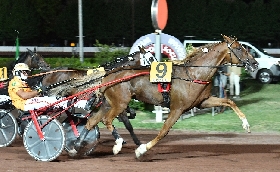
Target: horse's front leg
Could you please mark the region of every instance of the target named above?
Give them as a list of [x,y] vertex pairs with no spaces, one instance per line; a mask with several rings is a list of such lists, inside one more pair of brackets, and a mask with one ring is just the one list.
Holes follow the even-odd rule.
[[165,120],[164,124],[156,138],[155,138],[151,141],[146,144],[141,144],[135,151],[136,156],[138,159],[149,150],[154,146],[163,138],[167,135],[172,126],[174,125],[181,115],[182,114],[182,110],[180,108],[176,108],[176,110],[171,109],[167,119]]
[[242,125],[243,129],[245,129],[248,133],[252,132],[250,130],[250,126],[244,113],[242,112],[241,111],[232,100],[224,98],[210,97],[209,98],[203,101],[201,105],[202,108],[206,108],[218,106],[226,106],[231,107],[238,116],[242,121]]
[[[118,114],[122,114],[118,112],[123,112],[127,105],[122,106],[120,105],[117,107],[111,107],[111,108],[108,112],[104,117],[102,120],[103,124],[107,127],[107,129],[111,131],[113,136],[115,139],[115,141],[116,145],[114,145],[113,150],[114,155],[118,154],[121,151],[122,147],[122,146],[125,142],[124,140],[117,131],[115,127],[112,124],[113,120],[115,119]],[[122,108],[123,107],[125,108]]]
[[[129,132],[133,140],[136,145],[140,145],[141,143],[135,134],[133,128],[129,119],[126,112],[125,111],[121,113],[121,115],[120,113],[118,117],[119,121],[123,122],[123,124],[124,124],[126,128]],[[135,114],[130,114],[133,115],[134,115],[135,118]]]

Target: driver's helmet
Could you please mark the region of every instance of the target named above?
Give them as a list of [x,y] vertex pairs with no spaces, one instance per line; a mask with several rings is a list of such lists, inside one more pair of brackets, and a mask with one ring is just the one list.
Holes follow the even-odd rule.
[[27,75],[24,74],[24,72],[28,73],[30,70],[27,64],[23,63],[20,63],[16,64],[12,72],[14,76],[18,76],[19,77],[23,80],[26,80],[27,79]]

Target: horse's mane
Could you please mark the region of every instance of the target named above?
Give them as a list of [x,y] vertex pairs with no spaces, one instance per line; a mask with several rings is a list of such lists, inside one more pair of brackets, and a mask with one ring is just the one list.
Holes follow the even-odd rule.
[[120,67],[128,66],[130,64],[125,64],[125,63],[130,61],[129,58],[129,57],[133,57],[132,58],[138,53],[140,52],[135,52],[133,53],[123,57],[117,57],[113,59],[113,60],[100,65],[98,66],[100,67],[104,67],[105,71],[109,71]]
[[179,64],[177,65],[182,64],[189,63],[194,60],[195,60],[195,57],[200,57],[201,55],[207,53],[202,50],[207,49],[209,51],[214,47],[219,44],[221,43],[219,42],[217,43],[211,43],[198,47],[194,47],[193,51],[191,53],[187,54],[187,55],[184,59],[180,60],[175,60],[171,61],[175,64]]

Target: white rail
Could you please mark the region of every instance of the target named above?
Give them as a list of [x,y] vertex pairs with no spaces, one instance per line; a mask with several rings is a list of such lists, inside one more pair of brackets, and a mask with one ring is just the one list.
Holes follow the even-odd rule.
[[[38,52],[73,52],[73,50],[78,51],[79,51],[79,47],[47,47],[29,46],[20,46],[19,49],[20,52],[26,52],[26,48],[27,48],[33,51],[34,49],[34,47],[37,51]],[[16,50],[16,46],[0,46],[0,51],[3,52],[15,52]],[[279,49],[273,48],[264,48],[265,51],[269,54],[280,54],[280,47]],[[84,47],[84,52],[99,52],[99,47]],[[130,48],[128,47],[118,47],[114,48],[111,49],[119,49]]]

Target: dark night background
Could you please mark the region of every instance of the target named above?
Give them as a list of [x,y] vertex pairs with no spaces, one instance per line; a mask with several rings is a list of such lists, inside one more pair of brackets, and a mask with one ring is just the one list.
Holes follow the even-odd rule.
[[[220,34],[235,36],[240,40],[254,43],[262,47],[268,47],[269,42],[273,48],[279,48],[280,34],[280,0],[167,0],[169,13],[167,25],[163,32],[172,35],[182,41],[188,36],[196,36],[195,39],[221,39]],[[0,45],[14,46],[17,35],[16,29],[19,33],[20,45],[33,46],[70,46],[71,42],[78,42],[78,0],[50,0],[46,1],[40,0],[0,0]],[[151,19],[151,6],[152,0],[83,0],[83,24],[84,46],[93,46],[97,39],[101,44],[112,44],[130,46],[140,37],[150,33],[154,32]]]

